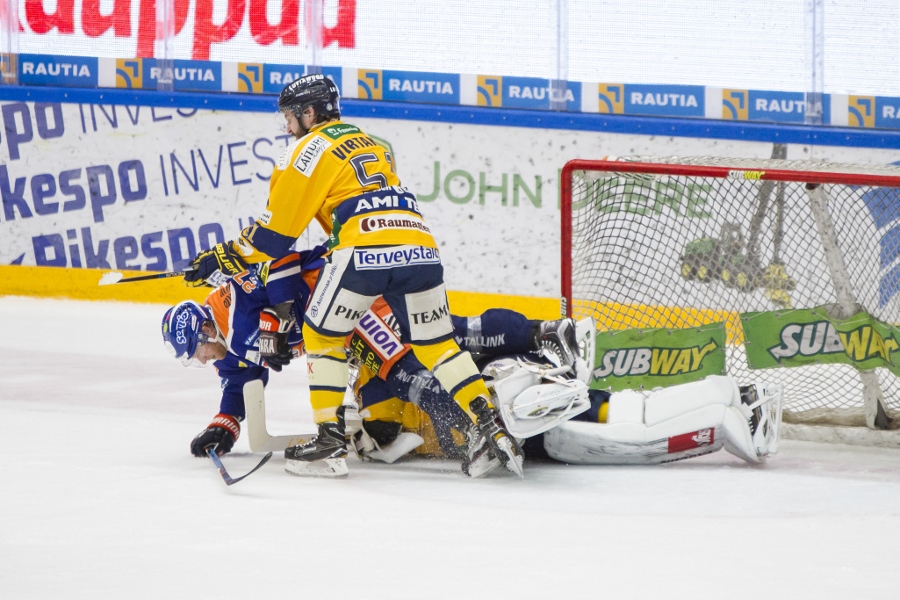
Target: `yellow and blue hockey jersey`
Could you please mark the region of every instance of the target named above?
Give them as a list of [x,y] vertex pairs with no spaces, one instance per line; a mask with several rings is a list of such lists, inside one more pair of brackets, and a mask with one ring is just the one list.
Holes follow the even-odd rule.
[[278,161],[272,175],[266,209],[253,225],[242,231],[236,245],[250,264],[282,257],[315,218],[329,237],[328,250],[359,246],[412,245],[436,249],[436,244],[421,214],[414,194],[400,186],[393,157],[389,151],[355,126],[338,120],[317,125],[306,135],[292,143]]

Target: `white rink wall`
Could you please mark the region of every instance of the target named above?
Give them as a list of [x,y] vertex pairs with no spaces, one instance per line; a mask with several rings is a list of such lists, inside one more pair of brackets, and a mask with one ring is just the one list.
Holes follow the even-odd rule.
[[[183,266],[199,249],[232,237],[265,207],[271,168],[287,143],[277,113],[235,112],[85,104],[4,103],[0,107],[7,133],[0,146],[0,187],[4,193],[0,221],[0,264],[46,265],[114,269],[167,270]],[[559,288],[559,170],[568,159],[632,155],[694,155],[768,158],[773,148],[769,143],[388,119],[347,118],[392,147],[403,184],[419,194],[422,209],[441,246],[449,290],[546,297],[557,296]],[[791,145],[787,158],[882,164],[900,160],[899,150]],[[302,248],[325,240],[317,228],[297,242]]]

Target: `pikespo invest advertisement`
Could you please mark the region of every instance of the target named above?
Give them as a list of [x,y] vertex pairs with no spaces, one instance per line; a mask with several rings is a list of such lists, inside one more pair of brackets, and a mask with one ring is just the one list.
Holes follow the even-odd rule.
[[[95,104],[0,102],[0,263],[125,270],[164,271],[182,268],[199,251],[235,235],[265,211],[271,170],[291,140],[272,100],[272,112],[235,112]],[[706,155],[761,158],[771,156],[772,145],[761,143],[402,120],[348,117],[344,119],[392,150],[402,185],[415,194],[426,225],[437,239],[448,289],[531,297],[558,297],[560,281],[559,169],[570,159],[633,155]],[[676,205],[668,201],[645,217],[653,226],[693,232],[715,217],[715,205]],[[817,155],[849,162],[884,164],[897,159],[891,151],[842,148],[816,148]],[[696,294],[711,286],[671,285],[665,302],[675,306],[696,306]],[[324,242],[326,235],[315,224],[296,244],[300,249]],[[678,277],[677,256],[659,255],[641,259],[670,262],[673,277]],[[801,158],[807,149],[791,146],[788,158]],[[804,284],[803,271],[793,273],[799,290]],[[770,306],[760,291],[760,311]]]

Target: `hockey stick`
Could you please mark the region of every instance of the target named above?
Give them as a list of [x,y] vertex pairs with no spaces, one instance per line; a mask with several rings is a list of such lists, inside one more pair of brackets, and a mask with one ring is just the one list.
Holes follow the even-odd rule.
[[254,452],[266,452],[281,451],[289,447],[307,443],[316,435],[315,433],[273,436],[269,434],[266,425],[266,417],[264,387],[262,381],[257,379],[244,384],[243,390],[246,413],[246,421],[244,427],[247,432],[250,450]]
[[120,272],[113,272],[105,273],[101,278],[98,284],[100,286],[148,280],[183,276],[185,274],[194,270],[192,267],[181,271],[161,273],[127,278],[124,278],[124,274]]
[[272,456],[272,452],[267,453],[259,463],[251,470],[242,476],[233,479],[229,474],[215,451],[217,445],[212,445],[206,448],[206,452],[217,468],[220,474],[227,485],[230,486],[244,479],[262,467]]

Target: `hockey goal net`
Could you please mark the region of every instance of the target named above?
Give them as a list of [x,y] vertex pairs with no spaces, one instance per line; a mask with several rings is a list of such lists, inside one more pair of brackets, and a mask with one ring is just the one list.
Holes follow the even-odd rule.
[[[863,313],[889,328],[900,323],[900,168],[859,166],[788,160],[662,157],[626,157],[595,161],[577,160],[567,163],[561,172],[562,292],[563,312],[576,317],[593,316],[600,332],[630,329],[686,329],[724,321],[726,330],[725,361],[727,372],[742,384],[760,378],[785,385],[784,422],[895,429],[900,418],[900,381],[889,366],[806,362],[801,366],[766,368],[763,372],[749,368],[742,315],[763,314],[779,317],[818,307],[838,320]],[[820,345],[827,330],[795,330],[793,339],[802,349]],[[882,355],[891,355],[893,340],[889,336],[880,349]],[[777,146],[773,156],[784,156],[784,146]]]

